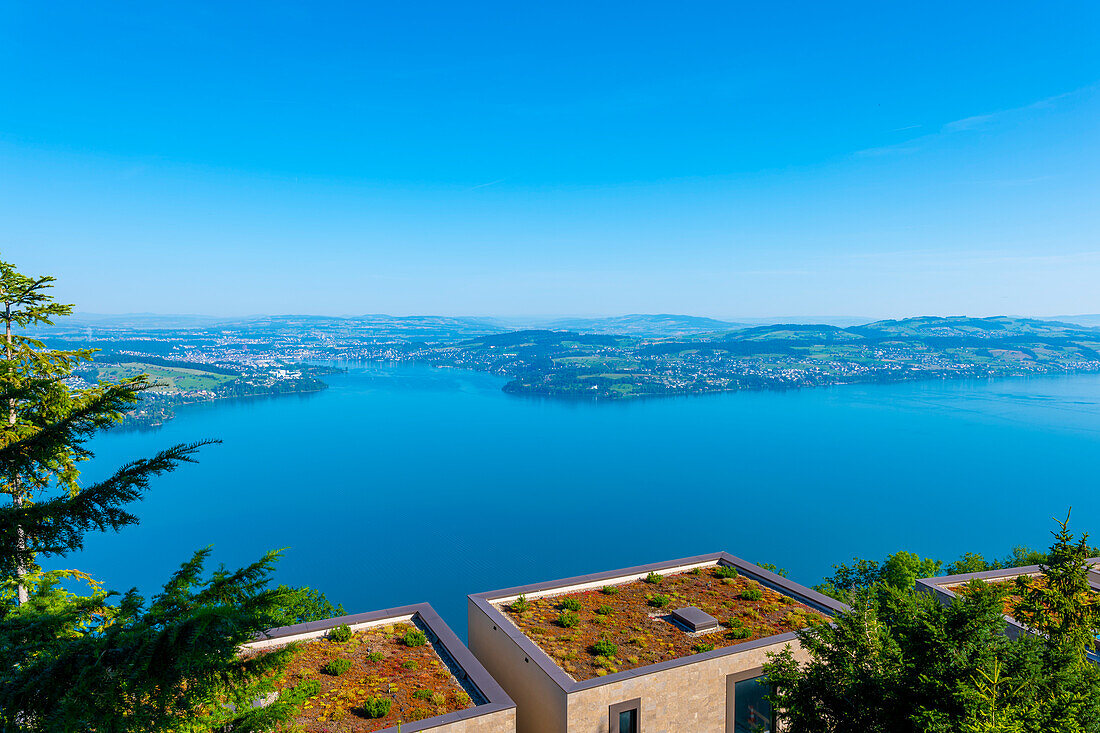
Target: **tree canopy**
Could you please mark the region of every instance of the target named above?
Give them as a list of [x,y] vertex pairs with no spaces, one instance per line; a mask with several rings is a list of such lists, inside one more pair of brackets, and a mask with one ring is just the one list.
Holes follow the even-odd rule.
[[0,302],[6,327],[4,357],[0,362],[0,399],[7,411],[0,423],[0,483],[12,502],[0,506],[0,729],[16,731],[261,731],[289,718],[297,701],[276,696],[275,681],[295,649],[291,646],[260,655],[241,656],[239,647],[270,627],[322,617],[337,611],[316,590],[269,586],[278,552],[269,552],[246,568],[205,570],[212,550],[203,547],[183,563],[149,601],[133,589],[121,594],[103,589],[94,578],[78,570],[45,570],[41,558],[62,558],[82,548],[87,532],[118,531],[139,521],[130,507],[149,490],[153,479],[195,460],[198,449],[215,441],[200,441],[168,447],[154,455],[124,464],[104,480],[85,485],[80,479],[81,464],[95,457],[87,441],[116,422],[150,384],[146,376],[77,390],[66,382],[76,364],[93,358],[92,350],[55,350],[18,330],[70,314],[73,307],[54,302],[49,292],[53,278],[24,276],[8,263],[0,262]]
[[[1100,731],[1100,669],[1092,660],[1100,630],[1100,606],[1089,584],[1087,559],[1092,552],[1085,535],[1075,541],[1065,522],[1060,522],[1051,549],[1040,564],[1041,578],[1019,577],[1013,584],[972,581],[953,603],[945,605],[932,596],[914,590],[909,579],[913,572],[926,573],[932,566],[905,555],[892,564],[898,571],[885,573],[877,564],[861,563],[834,576],[829,583],[842,586],[851,610],[798,633],[809,660],[799,661],[791,649],[773,657],[764,668],[773,686],[772,699],[779,716],[793,733],[837,733],[844,731],[936,733]],[[1013,616],[1031,631],[1012,639],[1006,632],[1005,604],[1009,594],[1015,594]]]

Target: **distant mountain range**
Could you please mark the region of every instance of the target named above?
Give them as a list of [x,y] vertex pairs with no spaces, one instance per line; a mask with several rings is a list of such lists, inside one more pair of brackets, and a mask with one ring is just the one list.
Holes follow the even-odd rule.
[[1043,320],[1051,320],[1092,327],[1100,327],[1100,314],[1083,314],[1081,315],[1074,315],[1058,316],[1042,319]]
[[79,313],[61,320],[51,331],[70,331],[199,330],[216,328],[273,333],[289,333],[312,329],[332,330],[375,336],[403,336],[426,339],[468,338],[530,329],[630,336],[641,338],[683,338],[740,331],[739,338],[799,338],[818,338],[825,341],[858,337],[869,332],[891,332],[913,336],[934,330],[939,334],[949,330],[960,336],[982,332],[1045,333],[1051,330],[1100,327],[1100,315],[1063,316],[1056,319],[940,317],[922,317],[872,322],[847,317],[814,319],[747,319],[732,321],[678,314],[633,314],[609,317],[513,318],[428,316],[393,316],[385,314],[367,314],[354,316],[297,315],[293,314],[226,317],[184,314],[101,314]]
[[563,330],[602,334],[616,334],[642,336],[677,336],[735,330],[746,327],[745,323],[731,322],[705,317],[671,314],[630,314],[622,316],[594,318],[560,318],[541,323],[521,323],[525,327],[539,326],[551,330]]

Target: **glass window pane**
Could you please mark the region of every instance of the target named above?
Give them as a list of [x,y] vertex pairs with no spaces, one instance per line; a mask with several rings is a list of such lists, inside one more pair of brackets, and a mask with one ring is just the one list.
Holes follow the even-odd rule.
[[764,697],[769,694],[769,688],[764,677],[758,677],[752,679],[736,682],[734,689],[734,705],[735,709],[734,722],[734,730],[738,733],[772,733],[772,714],[770,702]]
[[637,733],[637,711],[633,709],[625,711],[619,713],[619,725],[618,727],[619,733]]

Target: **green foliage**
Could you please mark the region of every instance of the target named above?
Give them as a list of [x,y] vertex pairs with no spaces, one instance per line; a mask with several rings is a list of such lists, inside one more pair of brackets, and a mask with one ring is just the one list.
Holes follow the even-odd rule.
[[654,594],[647,597],[648,605],[658,608],[664,608],[670,604],[671,600],[667,595],[661,594]]
[[465,692],[457,692],[455,695],[455,700],[459,705],[464,706],[469,705],[471,701],[469,694]]
[[739,597],[744,600],[753,601],[757,601],[763,599],[763,592],[757,588],[747,588],[740,591]]
[[645,583],[655,584],[659,584],[664,580],[663,576],[655,572],[649,572],[644,579]]
[[603,604],[595,609],[595,613],[604,616],[609,616],[613,614],[613,608],[609,605]]
[[349,626],[345,624],[341,624],[329,630],[327,637],[329,640],[337,643],[343,643],[349,641],[352,637],[353,634]]
[[436,705],[441,705],[445,703],[445,697],[443,693],[437,692],[433,692],[430,698],[431,702]]
[[741,628],[745,625],[742,619],[735,617],[727,620],[727,625],[731,628]]
[[350,660],[343,658],[339,658],[328,661],[322,668],[321,671],[328,675],[339,676],[345,673],[351,668],[352,664]]
[[508,607],[514,612],[521,613],[527,611],[529,607],[529,603],[524,594],[522,594]]
[[571,611],[564,611],[557,617],[557,623],[564,628],[571,628],[577,626],[580,620],[579,614]]
[[900,551],[887,557],[881,565],[875,561],[863,559],[855,559],[852,565],[834,565],[834,574],[814,589],[825,594],[846,602],[854,594],[880,584],[884,584],[897,589],[908,589],[913,588],[918,578],[938,575],[943,562],[927,558],[922,559],[916,554],[904,551]]
[[[980,572],[997,569],[1021,567],[1042,564],[1048,561],[1048,557],[1045,553],[1022,546],[1017,546],[1003,559],[986,560],[981,554],[973,553],[966,553],[956,561],[947,565],[942,572],[947,575],[951,575]],[[1097,552],[1093,550],[1091,556],[1097,556]]]
[[412,696],[417,699],[425,700],[430,699],[432,694],[430,690],[424,689],[419,689],[414,692]]
[[427,638],[424,632],[418,629],[409,629],[404,635],[402,639],[404,644],[409,647],[417,647],[425,645],[427,642]]
[[735,567],[727,565],[718,565],[715,569],[713,573],[715,577],[724,579],[727,578],[735,578],[739,576],[739,571]]
[[581,603],[576,598],[567,598],[560,602],[559,607],[566,610],[573,611],[580,611],[582,607]]
[[[282,700],[265,708],[252,708],[252,702],[272,692],[295,647],[289,646],[260,655],[241,657],[238,649],[266,629],[279,610],[281,597],[267,586],[278,553],[270,553],[259,562],[235,571],[220,569],[205,579],[202,572],[210,549],[197,552],[149,603],[133,590],[111,605],[112,594],[97,590],[85,596],[66,593],[57,586],[59,575],[44,573],[30,577],[28,602],[6,610],[0,620],[0,644],[5,662],[0,668],[0,730],[43,731],[110,730],[132,732],[177,729],[200,731],[274,723],[289,718],[294,706]],[[142,700],[142,705],[127,705],[127,700]]]
[[619,590],[616,586],[606,585],[601,588],[601,592],[606,595],[614,595],[618,594]]
[[[839,600],[846,601],[852,593],[866,589],[881,582],[900,588],[912,587],[916,579],[944,574],[951,575],[980,572],[997,569],[1039,565],[1047,561],[1047,554],[1018,545],[1005,558],[988,560],[980,554],[966,553],[957,560],[944,566],[942,562],[931,559],[922,559],[913,553],[901,552],[889,556],[881,563],[865,559],[855,559],[851,565],[842,564],[834,566],[834,573],[814,589]],[[1100,556],[1100,549],[1090,548],[1091,556]]]
[[308,587],[293,588],[286,585],[279,585],[276,589],[284,599],[276,619],[275,626],[284,626],[307,622],[324,620],[344,615],[343,606],[331,604],[322,592]]
[[100,431],[118,422],[151,382],[143,376],[76,390],[64,382],[77,364],[91,360],[91,350],[59,351],[17,331],[71,313],[71,306],[54,303],[48,293],[53,278],[27,278],[0,261],[0,317],[6,329],[0,351],[0,399],[7,409],[0,423],[0,491],[12,497],[0,510],[0,731],[111,731],[115,733],[272,729],[289,719],[295,704],[282,698],[263,708],[252,703],[273,693],[294,649],[293,645],[256,655],[239,655],[240,647],[282,621],[292,604],[291,592],[268,587],[278,553],[268,553],[258,562],[236,570],[220,568],[206,576],[209,548],[193,554],[150,601],[132,591],[122,595],[106,591],[80,570],[44,571],[37,565],[39,557],[63,557],[82,548],[89,531],[117,531],[138,521],[126,506],[144,496],[153,478],[192,460],[202,443],[181,444],[124,465],[98,482],[80,482],[80,466],[95,456],[88,444]]
[[612,659],[617,653],[618,649],[617,645],[607,639],[600,639],[592,645],[591,650],[594,654]]
[[283,692],[279,698],[282,701],[293,705],[297,705],[319,694],[321,687],[319,680],[308,678],[299,681],[295,686]]
[[696,644],[692,647],[693,651],[697,653],[701,653],[711,651],[716,647],[713,643],[701,642]]
[[994,658],[991,670],[979,669],[973,678],[974,702],[960,728],[961,733],[1023,733],[1025,721],[1033,707],[1027,704],[1013,704],[1012,698],[1018,696],[1023,688],[1002,675],[1002,666],[1000,660]]
[[418,662],[413,659],[408,659],[403,662],[401,666],[407,670],[416,670],[419,666]]
[[749,638],[752,634],[750,629],[742,627],[735,627],[730,629],[729,635],[731,638],[738,639],[744,639]]
[[[849,594],[851,609],[834,617],[831,624],[817,624],[796,633],[811,661],[798,664],[789,650],[771,657],[764,670],[775,686],[772,698],[787,730],[824,733],[859,730],[874,733],[1010,731],[1021,733],[1100,731],[1100,672],[1087,656],[1100,630],[1100,606],[1089,588],[1085,559],[1091,551],[1084,537],[1077,543],[1062,522],[1044,569],[1045,584],[1020,580],[1014,592],[1021,598],[1013,614],[1036,632],[1009,639],[1005,632],[1004,605],[1008,587],[976,581],[951,605],[942,605],[934,597],[878,580]],[[899,557],[901,584],[913,573],[913,556]]]
[[851,594],[868,589],[879,582],[881,577],[881,569],[878,562],[865,559],[855,559],[851,565],[845,564],[835,565],[833,575],[825,579],[823,583],[813,587],[817,591],[842,601],[847,602]]
[[365,700],[360,709],[364,716],[371,719],[382,718],[388,714],[392,705],[392,699],[384,697],[372,697]]
[[788,577],[789,573],[787,569],[781,568],[772,563],[758,563],[758,566],[763,569],[777,574],[784,578]]
[[940,561],[927,558],[922,559],[914,553],[900,551],[887,557],[882,566],[880,578],[882,582],[891,587],[904,590],[912,588],[918,578],[931,577],[938,574],[942,565]]
[[371,662],[378,662],[382,660],[385,656],[380,652],[376,651],[372,651],[366,655],[367,659]]

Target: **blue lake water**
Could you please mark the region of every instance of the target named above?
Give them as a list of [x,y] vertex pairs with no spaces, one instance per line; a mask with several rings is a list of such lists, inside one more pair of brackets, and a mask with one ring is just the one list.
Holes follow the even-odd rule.
[[371,366],[326,378],[332,387],[320,394],[191,406],[156,432],[111,432],[93,442],[98,455],[85,477],[99,479],[120,464],[178,442],[219,437],[224,443],[203,449],[201,461],[160,479],[137,509],[142,523],[115,535],[89,537],[85,552],[62,563],[90,571],[112,588],[153,591],[192,551],[212,543],[217,561],[233,567],[254,560],[269,548],[289,548],[279,567],[279,581],[318,587],[352,613],[427,600],[465,637],[466,593],[720,550],[787,568],[794,579],[811,585],[853,555],[877,558],[901,548],[951,560],[966,550],[1002,556],[1017,544],[1046,547],[1055,517],[1072,507],[1075,529],[1097,528],[1100,517],[1100,375],[973,382],[932,382],[733,394],[594,404],[509,396],[500,391],[503,379],[484,374],[414,366]]

